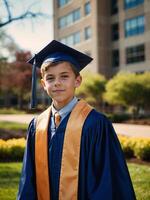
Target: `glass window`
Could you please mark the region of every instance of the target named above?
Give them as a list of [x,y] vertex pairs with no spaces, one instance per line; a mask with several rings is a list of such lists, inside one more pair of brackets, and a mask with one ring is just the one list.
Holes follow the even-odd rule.
[[127,37],[136,35],[144,33],[145,29],[145,17],[143,16],[139,16],[134,18],[126,20],[125,23],[125,36]]
[[80,32],[76,32],[75,34],[74,32],[74,44],[80,43]]
[[80,9],[78,9],[74,10],[74,11],[70,13],[65,16],[62,17],[58,19],[58,26],[59,28],[63,28],[72,24],[76,21],[80,19],[81,18]]
[[120,50],[116,49],[112,51],[112,67],[119,67],[119,51]]
[[116,0],[111,0],[111,14],[113,15],[118,13],[118,1]]
[[117,24],[113,24],[111,28],[111,33],[112,41],[115,41],[119,39],[119,27],[118,22]]
[[71,35],[66,38],[67,45],[72,46],[73,44],[73,35]]
[[71,0],[58,0],[58,6],[61,7],[69,3]]
[[84,7],[85,15],[87,15],[91,13],[91,6],[90,2],[87,2]]
[[58,19],[58,27],[60,28],[64,28],[66,25],[66,18],[64,17],[60,17],[62,18]]
[[142,44],[137,46],[131,47],[126,48],[126,63],[129,64],[140,62],[144,61],[145,59],[145,49],[144,44]]
[[73,14],[73,21],[76,21],[80,19],[81,17],[80,13],[80,9],[78,9],[74,11]]
[[86,27],[84,30],[85,36],[85,40],[90,39],[92,36],[92,30],[90,26]]
[[70,35],[60,39],[59,41],[69,46],[72,46],[81,42],[79,41],[81,40],[80,37],[80,32],[76,32]]
[[124,0],[125,9],[127,9],[135,7],[143,3],[145,1],[143,0]]
[[73,23],[73,15],[74,14],[70,13],[66,16],[66,26],[68,26]]
[[59,40],[61,43],[66,44],[66,38],[63,38]]

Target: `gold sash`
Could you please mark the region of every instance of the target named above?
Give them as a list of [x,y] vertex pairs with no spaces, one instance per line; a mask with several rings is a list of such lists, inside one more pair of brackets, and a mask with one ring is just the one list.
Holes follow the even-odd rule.
[[[84,100],[80,100],[74,108],[71,113],[68,121],[65,133],[62,156],[61,169],[60,181],[59,192],[59,200],[77,200],[78,194],[78,173],[79,169],[80,151],[80,145],[82,130],[85,121],[88,115],[92,109]],[[51,106],[37,118],[36,128],[35,151],[36,178],[38,200],[50,200],[50,190],[48,160],[48,142],[47,137],[48,127],[51,111]]]

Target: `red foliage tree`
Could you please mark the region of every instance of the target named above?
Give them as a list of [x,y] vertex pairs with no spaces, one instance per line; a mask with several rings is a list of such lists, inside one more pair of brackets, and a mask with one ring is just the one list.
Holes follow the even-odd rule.
[[23,100],[27,97],[30,91],[31,87],[31,86],[32,68],[30,64],[27,63],[27,59],[28,61],[31,57],[31,53],[29,51],[25,52],[21,51],[16,53],[16,58],[15,62],[11,63],[10,66],[10,74],[9,72],[10,80],[10,86],[13,87],[13,90],[16,95],[17,93],[19,106],[21,109],[23,105]]

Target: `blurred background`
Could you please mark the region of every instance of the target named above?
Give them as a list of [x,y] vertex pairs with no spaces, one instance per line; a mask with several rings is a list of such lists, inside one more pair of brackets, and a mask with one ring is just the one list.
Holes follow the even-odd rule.
[[[26,62],[51,41],[55,39],[65,44],[83,52],[95,59],[89,65],[82,73],[83,79],[83,83],[76,93],[78,97],[83,98],[93,106],[103,113],[112,121],[120,141],[127,160],[134,187],[137,195],[137,199],[150,199],[150,194],[149,190],[150,182],[150,111],[150,0],[44,0],[40,1],[36,0],[0,0],[0,200],[14,199],[17,193],[18,183],[19,179],[26,139],[26,133],[28,125],[31,119],[50,105],[51,100],[42,89],[40,83],[40,74],[38,68],[37,98],[38,104],[36,109],[32,110],[30,108],[32,66]],[[10,190],[13,195],[10,198]]]

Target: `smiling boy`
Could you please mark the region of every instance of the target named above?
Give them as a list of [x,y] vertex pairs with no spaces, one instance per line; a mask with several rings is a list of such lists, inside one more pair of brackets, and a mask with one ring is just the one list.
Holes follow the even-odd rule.
[[[27,144],[24,156],[23,167],[20,182],[18,196],[17,200],[59,200],[118,200],[134,200],[135,196],[131,181],[121,148],[116,135],[112,126],[106,117],[87,104],[84,100],[75,98],[75,90],[80,86],[82,79],[80,72],[93,59],[88,56],[59,42],[54,40],[45,48],[37,54],[36,58],[37,66],[41,68],[41,73],[42,77],[41,82],[45,91],[52,99],[52,103],[50,107],[36,118],[31,121],[28,131]],[[34,57],[28,62],[33,63]]]
[[[41,79],[41,84],[42,82],[43,87],[49,96],[52,98],[54,107],[58,110],[59,110],[69,103],[73,98],[74,97],[75,89],[80,86],[82,79],[79,73],[78,74],[73,71],[71,65],[67,62],[61,62],[53,64],[48,63],[48,65],[46,62],[42,65],[41,70],[43,79]],[[46,67],[47,69],[47,70],[45,69]]]

